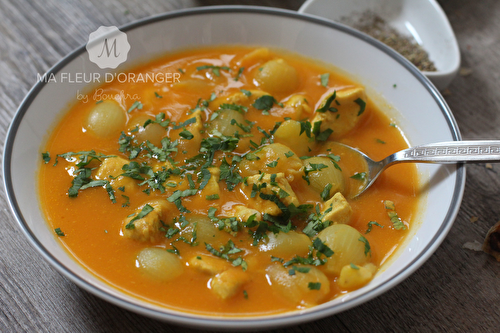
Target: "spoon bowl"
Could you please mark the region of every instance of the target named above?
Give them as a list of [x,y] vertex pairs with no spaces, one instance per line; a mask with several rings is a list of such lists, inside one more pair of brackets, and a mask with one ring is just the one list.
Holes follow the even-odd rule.
[[354,199],[363,193],[375,182],[378,177],[386,168],[399,163],[432,163],[443,164],[466,163],[489,163],[500,162],[500,140],[487,140],[483,141],[454,141],[426,144],[405,149],[390,155],[379,161],[375,161],[364,153],[350,146],[338,142],[338,144],[356,154],[366,162],[366,172],[364,172],[364,182],[355,193],[350,195]]

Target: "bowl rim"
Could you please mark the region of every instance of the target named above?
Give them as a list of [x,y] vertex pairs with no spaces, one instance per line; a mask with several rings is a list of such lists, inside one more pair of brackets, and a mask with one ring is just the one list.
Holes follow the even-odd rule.
[[[181,325],[207,329],[226,329],[243,328],[263,329],[281,326],[288,326],[319,319],[344,311],[375,298],[401,282],[416,271],[434,252],[444,239],[452,226],[459,209],[465,186],[465,168],[461,165],[457,165],[455,186],[451,203],[444,220],[437,233],[421,252],[419,256],[405,266],[393,277],[372,290],[332,307],[303,312],[296,311],[271,315],[247,317],[221,317],[200,315],[174,310],[175,314],[163,312],[155,309],[147,308],[107,292],[89,283],[84,279],[70,270],[47,250],[28,226],[16,200],[11,174],[11,160],[14,140],[24,116],[35,98],[48,82],[38,81],[30,90],[21,103],[15,114],[7,132],[2,162],[4,186],[9,206],[19,226],[32,245],[44,258],[54,268],[81,288],[109,302],[126,309],[149,317]],[[290,18],[324,26],[346,33],[364,41],[383,51],[403,66],[416,77],[431,95],[438,105],[447,123],[454,141],[461,141],[461,136],[457,124],[443,97],[427,78],[395,51],[357,31],[348,27],[323,18],[290,10],[258,6],[233,5],[225,6],[196,7],[174,11],[148,17],[124,25],[118,28],[124,32],[149,24],[178,17],[213,14],[245,13]],[[65,56],[47,71],[46,75],[55,74],[85,51],[85,44]]]

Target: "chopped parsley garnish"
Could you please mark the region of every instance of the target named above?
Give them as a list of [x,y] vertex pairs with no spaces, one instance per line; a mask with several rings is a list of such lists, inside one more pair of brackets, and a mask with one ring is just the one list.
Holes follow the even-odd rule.
[[234,77],[234,81],[238,81],[243,72],[245,68],[246,67],[240,67],[238,70],[238,72],[235,78]]
[[319,205],[316,204],[315,211],[311,213],[307,219],[307,225],[303,228],[303,233],[310,237],[312,237],[327,227],[331,225],[332,221],[325,221],[323,220],[327,213],[331,212],[333,208],[331,206],[326,209],[322,215],[320,211]]
[[[333,130],[329,128],[328,128],[322,132],[318,131],[315,135],[315,140],[318,141],[323,142],[327,140],[333,132]],[[314,124],[321,123],[321,121],[317,122]]]
[[352,176],[350,178],[363,181],[366,180],[366,176],[367,176],[366,172],[357,172]]
[[243,179],[240,175],[237,168],[237,163],[233,160],[232,164],[230,166],[228,162],[227,162],[225,158],[224,158],[220,166],[220,170],[219,181],[225,181],[227,189],[231,192],[239,183],[243,181]]
[[156,98],[161,98],[164,96],[162,96],[155,91],[154,93]]
[[267,113],[272,108],[273,104],[276,104],[282,107],[283,105],[276,100],[273,96],[267,95],[263,95],[255,100],[255,102],[251,105],[254,107],[259,110],[267,111]]
[[198,191],[197,189],[188,189],[184,190],[178,190],[174,191],[172,195],[170,195],[167,199],[167,201],[174,203],[180,212],[185,213],[190,213],[190,211],[183,206],[182,203],[182,198],[195,195]]
[[358,240],[364,243],[365,249],[364,247],[364,252],[365,256],[371,255],[371,250],[370,245],[368,241],[364,236],[360,236],[360,238]]
[[357,98],[357,99],[353,101],[360,106],[360,110],[358,112],[357,116],[360,116],[365,110],[366,106],[366,102],[361,99],[362,98]]
[[215,249],[214,247],[207,243],[205,243],[205,249],[213,255],[221,258],[231,262],[233,266],[238,267],[236,266],[241,266],[244,272],[248,268],[247,264],[240,255],[236,259],[229,256],[242,252],[243,250],[237,248],[232,240],[228,240],[227,244],[221,246],[219,250]]
[[332,102],[335,100],[336,96],[336,91],[334,91],[326,100],[322,106],[316,110],[316,112],[323,113],[324,113],[327,111],[333,112],[337,112],[339,110],[335,109],[337,108],[331,107]]
[[187,140],[190,140],[195,137],[194,136],[191,132],[186,129],[183,130],[183,131],[179,133],[179,136]]
[[368,226],[367,231],[364,233],[367,234],[372,231],[372,226],[375,225],[381,228],[382,228],[384,227],[377,222],[375,221],[371,221],[367,224]]
[[289,275],[295,275],[296,273],[296,271],[302,273],[309,273],[310,269],[309,267],[292,266],[292,268],[288,270]]
[[55,228],[54,230],[57,235],[57,236],[62,237],[66,236],[65,235],[65,233],[60,230],[62,229],[58,228]]
[[[327,257],[331,257],[334,253],[334,251],[332,250],[324,243],[319,238],[315,238],[313,242],[313,247],[318,251],[316,252],[324,255]],[[362,236],[361,236],[361,237],[365,238]]]
[[391,200],[386,200],[385,202],[384,200],[384,205],[387,211],[389,217],[393,225],[394,229],[399,230],[406,230],[406,227],[404,223],[401,219],[396,212],[395,206],[394,202],[390,201]]
[[320,290],[321,286],[321,283],[319,282],[309,282],[308,284],[308,288],[311,290]]
[[124,198],[124,204],[123,202],[122,207],[126,207],[130,206],[130,200],[128,196],[122,194],[121,196]]
[[340,160],[340,156],[330,153],[326,156],[329,158],[330,158],[331,162],[334,166],[334,167],[340,171],[342,171],[342,170],[338,164],[335,162],[339,162]]
[[275,168],[277,166],[279,159],[279,158],[276,160],[266,164],[266,166],[270,167],[271,168]]
[[248,111],[248,107],[245,106],[232,103],[233,104],[226,103],[222,103],[221,105],[220,103],[219,109],[228,109],[232,110],[237,111],[242,114],[244,114]]
[[78,162],[74,165],[79,168],[74,171],[75,176],[72,181],[71,186],[68,190],[68,196],[73,198],[77,197],[80,190],[84,190],[88,188],[104,186],[111,201],[115,204],[116,200],[113,188],[107,180],[95,180],[91,178],[91,173],[92,169],[85,167],[91,162],[95,160],[100,161],[104,158],[113,157],[115,156],[108,156],[101,154],[97,154],[93,151],[84,151],[75,153],[71,152],[57,155],[55,165],[57,165],[57,157],[62,157],[71,162],[76,162],[74,157],[78,157]]
[[247,124],[249,124],[250,125],[245,125],[237,122],[235,119],[231,119],[231,125],[235,125],[241,129],[244,131],[242,132],[250,133],[253,125],[253,123],[246,120]]
[[304,174],[303,179],[306,180],[308,184],[310,184],[309,177],[309,173],[316,171],[319,171],[323,169],[328,167],[327,165],[320,163],[309,163],[304,169],[305,176]]
[[195,68],[199,71],[207,69],[211,69],[215,76],[219,77],[220,75],[220,70],[232,71],[231,70],[229,67],[225,66],[206,65],[205,65],[201,66],[199,66]]
[[143,104],[139,101],[135,101],[130,107],[127,111],[127,113],[131,113],[132,111],[136,109],[141,110],[143,108]]
[[287,151],[289,152],[285,153],[285,155],[288,159],[289,158],[295,154],[291,151]]
[[386,142],[378,138],[377,137],[376,142],[382,144],[386,144]]
[[213,195],[208,195],[206,196],[206,200],[216,200],[220,198],[219,195],[220,194],[211,194]]
[[186,127],[191,124],[196,123],[196,117],[191,117],[193,118],[190,118],[185,121],[178,124],[174,126],[173,125],[173,129],[179,129],[185,127]]
[[328,73],[324,73],[326,74],[321,74],[320,77],[321,84],[323,87],[327,87],[329,82],[329,78],[330,74]]
[[51,159],[50,156],[49,152],[44,152],[46,153],[42,153],[42,158],[45,164],[49,163]]
[[359,270],[360,268],[352,263],[350,263],[350,266],[352,269]]
[[156,123],[165,128],[170,124],[170,120],[165,118],[165,113],[161,112],[155,116],[155,120],[149,119],[146,120],[143,126],[145,129],[149,124],[153,123]]
[[249,97],[251,96],[251,92],[247,90],[243,89],[240,89],[240,90],[245,96]]
[[330,197],[330,192],[333,186],[331,183],[327,183],[329,184],[326,184],[320,195],[323,200],[323,201],[327,201]]
[[127,229],[134,229],[135,227],[134,222],[146,216],[151,212],[155,209],[154,208],[148,204],[146,204],[139,213],[128,222],[125,227]]

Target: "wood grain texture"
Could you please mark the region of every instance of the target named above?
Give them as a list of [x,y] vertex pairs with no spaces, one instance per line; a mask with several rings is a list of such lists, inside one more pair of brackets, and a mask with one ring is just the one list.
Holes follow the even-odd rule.
[[[500,219],[500,165],[494,165],[490,168],[480,164],[468,167],[464,199],[457,219],[447,238],[431,258],[414,274],[402,283],[376,299],[341,314],[310,323],[274,331],[277,332],[494,332],[499,330],[500,318],[500,264],[485,253],[462,249],[464,243],[476,240],[481,242],[490,226]],[[296,10],[302,5],[302,0],[234,1],[224,0],[188,1],[174,0],[156,1],[152,0],[32,1],[0,0],[0,143],[2,151],[8,126],[18,106],[36,80],[36,73],[42,73],[75,48],[85,43],[89,34],[101,25],[120,25],[148,16],[185,7],[222,4],[253,4],[285,8]],[[189,332],[194,331],[149,319],[114,306],[80,289],[48,265],[27,241],[8,209],[2,185],[0,208],[0,332]],[[443,95],[454,113],[464,139],[500,138],[500,95],[498,91],[500,76],[500,2],[496,0],[439,0],[448,16],[458,38],[462,56],[462,66],[471,70],[469,75],[458,76]]]

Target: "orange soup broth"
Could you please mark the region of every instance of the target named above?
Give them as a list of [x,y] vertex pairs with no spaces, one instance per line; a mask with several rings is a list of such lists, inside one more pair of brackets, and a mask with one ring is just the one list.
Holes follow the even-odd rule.
[[[230,239],[244,251],[249,271],[253,271],[252,280],[245,287],[248,298],[242,293],[222,301],[207,288],[211,277],[187,268],[181,276],[169,282],[161,282],[146,278],[136,266],[136,254],[147,245],[121,236],[122,220],[153,197],[168,197],[172,190],[164,194],[155,191],[148,195],[141,191],[124,193],[129,197],[130,206],[122,207],[126,199],[116,190],[117,203],[113,204],[103,188],[91,188],[80,192],[77,198],[69,198],[67,192],[73,178],[68,171],[72,165],[59,156],[58,166],[52,166],[54,160],[40,168],[39,183],[41,205],[51,229],[60,228],[65,234],[60,240],[66,249],[85,267],[94,274],[119,290],[158,305],[189,312],[217,315],[247,315],[270,314],[294,310],[298,307],[276,292],[266,278],[265,269],[270,262],[268,254],[263,254],[251,245],[251,238],[245,230],[233,238],[228,234],[224,242]],[[216,92],[219,99],[241,89],[256,89],[247,73],[237,81],[233,79],[239,66],[238,62],[250,49],[243,47],[219,47],[180,52],[157,60],[131,71],[132,73],[165,72],[177,72],[182,68],[180,83],[186,77],[209,80],[210,84],[192,89],[165,83],[107,83],[89,95],[91,102],[77,102],[55,128],[45,147],[52,157],[61,153],[93,150],[108,155],[128,156],[118,151],[118,135],[106,139],[98,138],[84,129],[85,118],[94,105],[93,96],[110,96],[127,111],[136,100],[119,98],[121,90],[131,96],[136,95],[144,107],[127,114],[128,127],[139,114],[153,116],[163,111],[170,120],[178,122],[189,118],[189,110],[193,108],[199,98],[208,99],[212,92]],[[370,242],[373,262],[378,266],[385,261],[398,245],[402,243],[409,231],[394,230],[383,203],[385,199],[393,201],[401,218],[410,230],[415,221],[418,204],[418,179],[415,165],[398,165],[387,170],[367,193],[349,201],[354,212],[350,224],[361,232]],[[377,160],[408,146],[404,137],[393,122],[369,101],[365,112],[366,116],[357,127],[339,141],[361,149]],[[305,94],[316,108],[325,94],[331,90],[353,85],[352,81],[325,66],[292,54],[278,54],[298,70],[301,83],[297,91]],[[259,111],[249,110],[247,119],[259,122],[259,126],[267,130],[272,129],[276,121],[282,121],[284,116],[275,116],[280,110],[265,117]],[[183,200],[183,205],[194,213],[207,214],[208,207],[216,205],[205,200],[199,194]],[[236,191],[230,192],[221,185],[221,199],[227,208],[237,203],[244,203],[244,195]],[[229,66],[232,72],[220,71],[220,77],[196,71],[196,66],[208,63],[218,66]],[[203,246],[194,247],[178,241],[176,245],[181,255],[199,252],[205,254]],[[330,74],[329,89],[320,86],[317,79],[326,69]],[[347,291],[338,287],[336,283],[331,283],[330,300]],[[321,202],[318,195],[307,192],[300,196],[310,202]],[[365,234],[369,221],[375,221],[384,227],[372,226],[371,233]],[[245,73],[256,71],[261,63],[257,63],[245,69]],[[349,161],[341,160],[338,165],[349,170]],[[169,248],[164,240],[153,246]],[[287,96],[275,95],[278,101],[285,100]],[[205,112],[203,121],[208,120],[209,114]],[[254,126],[252,133],[258,133]]]

